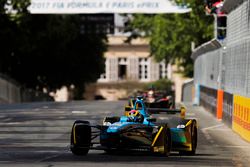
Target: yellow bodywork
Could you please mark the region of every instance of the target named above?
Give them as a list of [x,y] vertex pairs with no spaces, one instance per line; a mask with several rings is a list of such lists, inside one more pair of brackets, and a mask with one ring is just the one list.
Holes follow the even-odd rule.
[[164,139],[165,139],[164,135],[167,135],[164,130],[165,127],[160,127],[160,128],[155,137],[151,145],[152,150],[153,152],[164,153],[165,149],[164,151],[164,143],[165,145]]
[[76,143],[76,132],[75,131],[76,123],[73,128],[73,141],[75,145]]

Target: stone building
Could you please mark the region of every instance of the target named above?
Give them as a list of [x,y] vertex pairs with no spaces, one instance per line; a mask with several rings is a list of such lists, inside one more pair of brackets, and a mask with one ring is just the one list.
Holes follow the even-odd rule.
[[158,63],[154,61],[153,57],[150,56],[149,42],[145,39],[140,38],[132,40],[129,44],[125,42],[129,34],[122,33],[124,26],[124,18],[118,15],[115,15],[115,19],[114,34],[110,34],[108,37],[108,50],[105,54],[106,61],[105,64],[105,73],[100,76],[99,82],[112,82],[127,81],[131,81],[148,82],[157,80],[162,78],[166,78],[171,79],[172,70],[171,69],[171,65],[166,65],[164,61]]
[[165,62],[156,63],[152,57],[150,57],[150,54],[148,42],[144,39],[138,39],[134,40],[129,44],[125,43],[126,36],[119,36],[113,35],[109,37],[109,43],[108,50],[105,54],[106,61],[105,64],[105,73],[101,75],[101,76],[98,82],[106,82],[129,81],[134,81],[145,82],[154,81],[163,78],[171,78],[171,66],[166,66]]
[[108,35],[108,47],[107,51],[104,55],[106,60],[105,65],[105,71],[100,77],[97,82],[93,84],[87,85],[85,95],[84,94],[85,99],[92,99],[98,97],[102,97],[108,100],[115,100],[127,98],[134,90],[140,90],[145,83],[165,78],[172,80],[172,65],[167,65],[164,61],[160,62],[156,62],[152,56],[150,56],[150,50],[149,41],[144,38],[140,38],[134,39],[129,43],[125,42],[130,33],[123,33],[125,19],[117,14],[114,14],[114,31]]

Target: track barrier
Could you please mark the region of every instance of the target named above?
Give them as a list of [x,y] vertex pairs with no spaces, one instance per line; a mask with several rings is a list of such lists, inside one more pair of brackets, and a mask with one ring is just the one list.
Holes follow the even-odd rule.
[[244,96],[234,95],[234,109],[233,116],[232,129],[245,139],[245,140],[250,141],[250,98],[242,97]]

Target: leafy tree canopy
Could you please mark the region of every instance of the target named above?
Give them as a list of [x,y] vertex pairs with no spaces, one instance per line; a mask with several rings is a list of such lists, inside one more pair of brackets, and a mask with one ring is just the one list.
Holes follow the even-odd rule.
[[[32,15],[28,13],[26,9],[29,4],[26,0],[15,0],[10,1],[6,0],[0,2],[0,12],[1,10],[0,25],[1,28],[0,33],[0,72],[9,75],[27,87],[41,89],[45,87],[50,90],[54,90],[64,85],[68,86],[73,84],[78,88],[83,88],[84,83],[95,81],[100,75],[104,68],[104,61],[103,54],[106,49],[106,34],[96,34],[95,30],[87,34],[82,31],[83,24],[81,15]],[[15,12],[6,15],[6,8],[7,5],[12,6]]]
[[[193,10],[189,13],[183,14],[159,14],[155,15],[137,14],[133,15],[132,19],[127,23],[127,27],[126,31],[131,31],[132,34],[128,41],[132,38],[136,37],[141,36],[147,37],[150,41],[151,53],[158,62],[164,59],[168,62],[173,63],[178,63],[178,65],[184,67],[183,75],[188,76],[192,76],[193,70],[193,63],[190,57],[191,53],[191,42],[194,42],[196,46],[198,46],[207,41],[211,39],[213,35],[213,17],[206,15],[204,11],[204,6],[203,1],[191,0],[186,0],[187,5]],[[176,0],[178,4],[184,2],[181,0]]]

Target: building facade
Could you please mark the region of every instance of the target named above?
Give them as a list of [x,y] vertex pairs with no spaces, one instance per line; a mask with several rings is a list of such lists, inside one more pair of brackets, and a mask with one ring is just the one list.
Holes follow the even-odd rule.
[[150,56],[150,50],[149,45],[147,40],[143,39],[136,39],[129,43],[124,42],[127,38],[127,36],[121,35],[110,35],[108,39],[108,50],[105,54],[105,60],[106,58],[105,67],[105,73],[102,74],[98,82],[111,82],[132,81],[147,82],[154,81],[159,79],[166,78],[171,79],[171,66],[166,64],[164,61],[157,63],[154,58]]
[[150,57],[150,50],[149,41],[145,39],[141,38],[134,39],[129,43],[125,42],[130,34],[128,33],[124,33],[124,27],[125,22],[130,18],[128,17],[123,17],[118,14],[114,14],[114,31],[108,35],[108,49],[104,56],[106,60],[105,65],[105,71],[100,77],[98,81],[103,83],[128,81],[147,82],[154,81],[162,78],[166,78],[171,79],[171,75],[172,73],[171,69],[171,65],[167,65],[164,61],[157,63],[151,55]]

